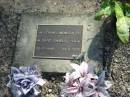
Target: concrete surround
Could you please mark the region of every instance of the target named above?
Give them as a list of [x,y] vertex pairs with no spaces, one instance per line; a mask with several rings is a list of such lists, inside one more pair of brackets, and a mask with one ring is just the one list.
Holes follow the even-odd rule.
[[[90,16],[86,15],[80,15],[68,16],[50,14],[47,15],[47,14],[36,15],[32,14],[25,14],[22,16],[22,20],[21,22],[18,36],[17,47],[17,51],[16,51],[14,64],[26,64],[24,65],[31,64],[35,64],[33,63],[40,65],[40,69],[41,67],[44,72],[64,72],[69,71],[72,69],[69,64],[71,63],[71,60],[67,60],[49,59],[37,59],[33,58],[34,49],[36,40],[37,29],[37,25],[41,24],[46,25],[83,25],[83,31],[82,48],[82,52],[89,51],[91,43],[95,36],[99,33],[100,29],[101,23],[98,23],[100,22],[94,20],[94,15]],[[89,54],[85,54],[87,60],[91,60],[88,55]],[[98,39],[97,42],[96,46],[101,44]],[[93,62],[91,63],[96,62],[97,64],[97,62],[92,60]],[[92,51],[95,52],[97,51]],[[98,55],[97,57],[99,57]]]

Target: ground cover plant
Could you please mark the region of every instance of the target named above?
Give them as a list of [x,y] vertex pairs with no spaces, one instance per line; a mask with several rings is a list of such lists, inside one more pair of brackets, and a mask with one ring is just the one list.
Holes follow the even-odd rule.
[[112,17],[110,18],[115,17],[116,19],[116,24],[115,22],[116,26],[116,31],[119,38],[123,43],[127,43],[129,42],[129,38],[130,34],[129,36],[130,21],[130,5],[128,0],[124,1],[126,0],[102,0],[100,9],[96,14],[96,19],[99,20],[109,17]]

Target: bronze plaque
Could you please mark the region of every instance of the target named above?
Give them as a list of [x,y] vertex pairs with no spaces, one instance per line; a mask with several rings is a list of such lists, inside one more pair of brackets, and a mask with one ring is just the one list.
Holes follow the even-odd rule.
[[82,38],[83,26],[81,25],[38,25],[37,35],[35,47],[34,56],[36,58],[50,58],[67,59],[73,59],[73,56],[77,56],[81,53],[82,45]]

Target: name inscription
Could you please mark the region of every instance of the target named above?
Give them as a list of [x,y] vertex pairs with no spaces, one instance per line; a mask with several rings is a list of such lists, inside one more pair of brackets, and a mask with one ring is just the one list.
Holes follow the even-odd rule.
[[82,34],[83,26],[81,25],[38,25],[37,35],[36,42],[35,46],[34,57],[41,58],[51,58],[68,59],[73,59],[73,56],[77,56],[81,53],[82,43]]

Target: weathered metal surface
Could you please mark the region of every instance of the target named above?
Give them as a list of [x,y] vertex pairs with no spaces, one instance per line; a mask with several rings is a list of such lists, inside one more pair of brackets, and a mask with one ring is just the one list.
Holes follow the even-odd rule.
[[35,46],[34,55],[35,58],[50,58],[67,59],[73,59],[74,56],[78,56],[81,52],[82,46],[82,38],[83,26],[81,25],[38,25],[37,34],[36,42]]

